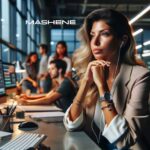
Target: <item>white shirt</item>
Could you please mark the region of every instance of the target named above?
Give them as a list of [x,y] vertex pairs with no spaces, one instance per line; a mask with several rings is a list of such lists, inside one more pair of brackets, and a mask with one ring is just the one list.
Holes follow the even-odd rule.
[[39,74],[43,74],[47,72],[47,67],[48,59],[47,55],[43,55],[41,58],[39,66]]
[[[125,133],[128,128],[127,123],[124,117],[120,116],[121,115],[116,115],[112,120],[108,126],[105,124],[105,120],[103,112],[102,113],[100,103],[101,102],[97,101],[96,108],[95,107],[94,121],[95,123],[99,128],[102,132],[102,134],[110,143],[114,143],[115,142]],[[64,124],[67,130],[71,130],[69,131],[76,129],[81,125],[84,120],[84,116],[82,111],[80,115],[80,116],[73,121],[72,122],[69,118],[69,113],[71,106],[70,106],[66,112],[64,118]]]

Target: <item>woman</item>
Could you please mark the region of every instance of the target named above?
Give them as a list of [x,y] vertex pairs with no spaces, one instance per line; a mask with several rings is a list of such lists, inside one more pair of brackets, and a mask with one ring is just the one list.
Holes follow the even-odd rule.
[[117,11],[106,9],[99,9],[91,13],[86,17],[83,25],[80,30],[80,33],[82,41],[82,46],[74,55],[75,68],[76,68],[80,77],[80,87],[71,107],[67,111],[64,118],[64,123],[67,129],[72,131],[73,130],[83,129],[94,140],[104,149],[121,149],[146,150],[150,148],[150,129],[149,104],[148,104],[150,89],[150,73],[144,66],[142,62],[136,59],[135,43],[132,35],[131,28],[126,17]]
[[27,57],[25,64],[26,73],[24,78],[22,82],[22,87],[24,92],[25,91],[28,89],[32,92],[30,93],[36,93],[38,85],[37,83],[38,67],[39,66],[38,63],[38,56],[36,52],[31,52]]
[[64,60],[67,64],[67,67],[65,75],[67,77],[71,77],[71,73],[72,65],[71,59],[68,57],[67,46],[65,41],[60,41],[56,44],[56,48],[55,55],[54,56],[50,56],[48,62],[48,66],[52,60],[56,59],[60,59]]

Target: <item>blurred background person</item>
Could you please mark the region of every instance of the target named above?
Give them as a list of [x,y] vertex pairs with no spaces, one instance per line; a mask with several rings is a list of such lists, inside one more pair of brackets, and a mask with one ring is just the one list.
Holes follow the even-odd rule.
[[37,82],[37,78],[39,67],[38,56],[36,52],[32,52],[27,56],[26,61],[24,65],[26,72],[24,75],[24,77],[22,81],[21,80],[22,84],[22,88],[23,92],[26,92],[27,89],[31,91],[31,93],[36,93],[37,91],[38,84]]
[[67,64],[67,68],[65,74],[66,77],[71,77],[72,66],[72,62],[70,58],[68,56],[67,45],[65,41],[59,41],[56,45],[56,50],[54,55],[49,57],[48,64],[49,65],[51,61],[56,59],[60,59],[64,60]]
[[41,56],[40,62],[39,65],[39,74],[38,72],[39,85],[40,89],[39,87],[39,93],[45,93],[49,92],[51,83],[50,81],[51,81],[49,76],[48,73],[48,67],[47,69],[48,63],[48,55],[47,57],[48,50],[48,46],[45,44],[40,44],[39,48],[39,52]]
[[51,79],[55,79],[57,83],[55,87],[51,90],[49,90],[49,93],[41,95],[33,95],[29,96],[27,95],[23,95],[21,99],[20,97],[20,102],[21,104],[30,105],[48,105],[52,103],[54,103],[65,112],[66,110],[70,105],[71,104],[76,93],[76,90],[72,81],[72,80],[64,76],[64,75],[66,71],[67,66],[66,62],[60,59],[57,59],[52,61],[51,60],[49,70],[49,74],[51,77]]

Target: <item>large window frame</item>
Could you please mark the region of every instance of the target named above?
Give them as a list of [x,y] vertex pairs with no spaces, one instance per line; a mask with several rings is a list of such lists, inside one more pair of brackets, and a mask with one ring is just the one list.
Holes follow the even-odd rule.
[[[77,35],[78,29],[74,29],[70,28],[72,29],[65,28],[61,29],[57,28],[53,28],[53,30],[52,28],[50,32],[51,42],[50,44],[51,48],[51,55],[53,55],[55,53],[56,45],[58,41],[65,41],[67,45],[68,49],[68,55],[71,56],[74,51],[78,48],[80,43],[76,35]],[[69,35],[67,39],[66,37],[67,37],[65,33],[66,32],[70,33],[68,32],[71,31],[72,33],[72,37],[69,38]],[[53,33],[55,32],[56,37],[55,38]],[[57,38],[58,37],[60,38]]]
[[[8,31],[9,32],[8,34],[9,38],[2,38],[4,37],[0,36],[0,59],[1,60],[5,63],[9,63],[12,64],[16,61],[19,60],[23,62],[24,62],[27,55],[29,53],[32,51],[37,51],[38,47],[38,45],[40,42],[40,26],[38,25],[34,25],[32,32],[32,33],[27,34],[27,27],[26,20],[28,19],[27,14],[27,12],[29,12],[31,16],[35,20],[38,15],[39,15],[36,11],[35,1],[34,0],[30,0],[26,1],[27,0],[4,0],[5,2],[7,1],[9,7],[7,9],[3,6],[7,11],[9,16],[7,18],[9,28]],[[2,35],[2,25],[4,26],[2,23],[2,1],[0,1],[0,35]],[[17,21],[17,15],[19,16],[20,22],[19,26],[20,34],[20,45],[18,45],[17,36],[18,32]],[[30,38],[29,42],[32,47],[29,48],[32,48],[28,50],[27,45],[28,45],[27,41],[28,37]],[[28,9],[27,6],[28,3],[32,3],[32,8]],[[17,6],[18,1],[19,1],[19,7]],[[36,35],[38,32],[38,36]],[[37,27],[38,29],[38,30],[36,29]]]

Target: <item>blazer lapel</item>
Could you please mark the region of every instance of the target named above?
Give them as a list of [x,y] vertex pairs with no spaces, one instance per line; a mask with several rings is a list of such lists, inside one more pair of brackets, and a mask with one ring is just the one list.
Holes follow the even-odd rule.
[[128,95],[129,91],[128,86],[128,84],[130,80],[132,70],[132,66],[127,64],[122,64],[120,70],[120,71],[115,80],[114,81],[112,88],[111,93],[113,97],[114,104],[118,113],[121,114],[122,114],[125,107],[125,105]]

